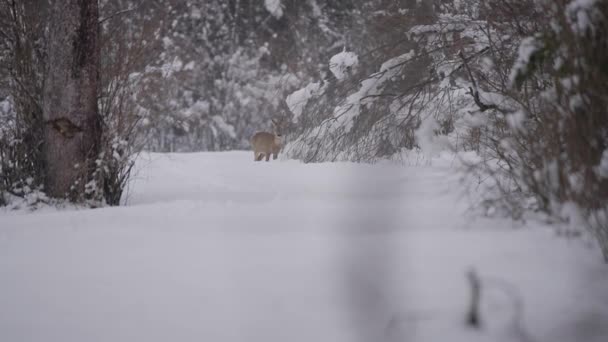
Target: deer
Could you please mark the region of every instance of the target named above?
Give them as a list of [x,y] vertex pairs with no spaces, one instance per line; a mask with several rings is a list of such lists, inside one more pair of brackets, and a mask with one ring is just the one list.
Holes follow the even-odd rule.
[[282,122],[278,122],[272,118],[271,120],[273,128],[273,133],[267,132],[258,132],[253,135],[250,141],[254,152],[254,161],[261,161],[263,157],[268,162],[272,153],[273,160],[276,160],[281,149],[283,141],[282,132],[283,126]]

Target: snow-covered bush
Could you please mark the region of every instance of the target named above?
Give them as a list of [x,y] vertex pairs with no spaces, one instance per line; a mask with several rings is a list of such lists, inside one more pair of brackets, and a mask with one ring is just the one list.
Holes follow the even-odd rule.
[[[587,220],[603,249],[605,258],[608,262],[608,180],[605,176],[605,159],[608,149],[608,44],[608,5],[605,1],[587,0],[560,0],[540,3],[547,14],[546,27],[520,50],[520,57],[514,68],[512,82],[519,89],[525,91],[526,87],[538,77],[547,78],[550,82],[541,94],[540,105],[526,112],[531,129],[524,129],[518,135],[532,143],[527,149],[519,148],[513,149],[522,161],[530,160],[535,161],[535,170],[520,166],[522,181],[533,194],[543,209],[557,216],[562,215],[564,206],[576,206]],[[568,214],[565,219],[575,219]]]
[[28,197],[31,204],[36,203],[40,200],[44,200],[44,196],[37,196],[42,186],[44,166],[42,158],[42,91],[45,49],[45,41],[41,38],[46,27],[45,18],[48,4],[37,4],[31,1],[18,6],[2,1],[0,8],[0,31],[12,33],[8,35],[4,34],[0,40],[0,205],[7,204],[9,197]]
[[[291,141],[285,148],[286,155],[309,162],[340,160],[348,160],[371,161],[380,156],[393,154],[396,147],[405,143],[401,139],[401,134],[396,134],[398,118],[387,110],[392,101],[387,97],[382,97],[382,92],[391,92],[395,84],[403,81],[404,66],[388,67],[381,68],[381,63],[372,60],[380,54],[386,39],[393,39],[385,35],[377,36],[375,40],[370,40],[372,23],[379,24],[383,21],[396,19],[382,12],[377,12],[382,6],[375,2],[354,5],[362,12],[351,17],[352,23],[348,32],[349,46],[330,56],[324,61],[324,68],[329,70],[331,74],[327,74],[288,96],[287,104],[293,117],[294,128],[291,133]],[[410,43],[401,44],[391,52],[395,57],[410,53],[411,47]],[[420,75],[413,75],[405,82],[414,82]],[[363,59],[359,54],[363,49],[370,51]],[[395,12],[395,17],[404,18],[399,12]],[[393,115],[391,119],[381,117],[386,115]],[[375,13],[372,17],[362,13]]]
[[[290,95],[288,102],[290,109],[302,127],[297,137],[284,148],[290,156],[309,162],[318,161],[351,160],[356,161],[373,161],[379,158],[391,156],[401,148],[412,148],[414,143],[411,136],[418,123],[418,113],[415,109],[412,114],[412,107],[419,106],[423,99],[419,99],[409,93],[394,94],[398,88],[418,85],[424,76],[415,69],[424,70],[425,59],[419,56],[412,50],[389,60],[382,64],[377,72],[367,76],[362,81],[330,80],[322,85],[314,83]],[[411,131],[410,137],[403,132]]]
[[[431,155],[439,149],[449,149],[451,144],[463,145],[458,135],[466,129],[462,119],[466,117],[473,101],[465,92],[470,83],[462,80],[462,63],[458,51],[477,57],[484,52],[484,44],[477,41],[481,35],[479,27],[482,21],[455,14],[466,9],[455,9],[446,5],[435,10],[427,3],[421,2],[387,9],[387,4],[369,4],[363,7],[375,13],[373,17],[365,19],[358,29],[361,35],[357,46],[367,51],[362,57],[350,51],[344,51],[329,59],[329,67],[335,77],[311,84],[290,95],[287,102],[294,117],[299,126],[286,149],[288,155],[308,162],[340,160],[364,161],[369,162],[398,155],[403,149],[426,148]],[[418,129],[422,122],[437,124],[434,128],[423,132]],[[424,137],[425,142],[433,141],[433,145],[421,143],[419,137]]]
[[[493,10],[497,17],[506,20],[492,25],[500,35],[508,38],[503,41],[492,41],[487,52],[494,57],[506,48],[516,53],[504,59],[494,59],[490,69],[471,73],[471,78],[477,80],[486,90],[493,86],[497,94],[508,100],[501,103],[476,98],[478,110],[493,118],[483,127],[491,131],[481,153],[482,160],[470,168],[473,173],[486,180],[485,185],[494,190],[495,197],[487,202],[492,207],[502,204],[517,216],[527,209],[537,209],[575,225],[584,225],[598,238],[608,262],[608,222],[607,218],[608,184],[604,170],[608,144],[608,73],[605,67],[608,63],[608,6],[605,2],[592,0],[527,1],[527,7],[514,7],[526,10],[514,18],[513,7],[504,12]],[[517,49],[510,48],[513,42],[519,44]],[[504,61],[510,62],[511,67],[505,67]]]
[[[105,42],[101,52],[101,82],[98,105],[102,130],[101,138],[99,142],[99,152],[91,169],[82,181],[86,183],[83,201],[92,206],[119,205],[130,178],[134,160],[144,146],[151,132],[150,127],[146,124],[150,122],[150,114],[156,102],[145,101],[158,94],[150,87],[163,83],[185,67],[180,60],[151,53],[160,49],[163,42],[156,39],[159,35],[159,26],[164,14],[153,7],[133,7],[139,10],[128,17],[111,16],[122,8],[129,8],[130,0],[105,2],[102,11],[109,19],[103,21],[101,32],[102,38]],[[112,36],[117,30],[122,32],[118,37]],[[152,23],[152,27],[145,25]]]
[[9,197],[31,197],[31,195],[40,191],[40,178],[33,178],[40,175],[40,162],[30,154],[31,148],[24,141],[24,135],[22,130],[17,127],[15,117],[15,113],[11,98],[10,97],[0,102],[0,205],[5,205],[10,202]]

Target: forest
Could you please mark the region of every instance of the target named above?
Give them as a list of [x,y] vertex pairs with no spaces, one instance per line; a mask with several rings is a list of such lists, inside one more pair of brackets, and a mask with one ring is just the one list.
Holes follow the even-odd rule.
[[[129,233],[143,240],[143,251],[176,278],[213,269],[219,298],[231,298],[227,307],[236,311],[238,293],[247,298],[243,324],[223,310],[220,301],[204,315],[221,315],[221,324],[178,333],[179,340],[282,340],[297,332],[296,340],[437,341],[455,332],[456,340],[477,340],[469,333],[502,314],[500,304],[514,308],[504,332],[491,322],[480,341],[604,341],[608,336],[608,294],[606,290],[608,254],[608,0],[0,0],[0,251],[0,260],[0,283],[11,278],[8,285],[0,285],[0,308],[5,300],[13,309],[0,309],[0,340],[35,341],[46,335],[52,341],[113,340],[165,340],[178,330],[180,319],[143,335],[137,325],[153,326],[142,315],[164,320],[157,310],[124,309],[122,319],[135,324],[131,339],[116,326],[95,325],[113,292],[97,295],[90,284],[63,288],[62,281],[85,275],[94,264],[117,272],[93,276],[108,282],[149,263],[133,258]],[[62,310],[78,311],[81,306],[52,306],[31,332],[19,328],[44,304],[26,301],[20,286],[39,277],[58,287],[93,295],[91,320],[71,339],[72,325],[49,318]],[[285,305],[287,325],[274,329],[274,323],[253,321],[256,286],[275,286],[267,272],[246,268],[238,257],[256,255],[253,262],[294,276],[289,290],[315,298],[300,310],[289,295],[263,297]],[[379,292],[397,301],[397,283],[415,293],[417,287],[393,273],[401,264],[427,288],[431,314],[402,314],[389,310],[388,322],[377,323],[387,306],[359,288],[372,278],[382,278]],[[322,309],[323,284],[313,284],[310,294],[295,283],[316,275],[346,285],[347,308],[353,325],[343,329],[299,317]],[[57,281],[39,274],[64,264],[71,255],[53,244],[77,246],[73,254],[85,261]],[[183,292],[168,308],[191,318],[188,287],[154,287],[150,295]],[[359,276],[309,273],[312,266],[326,267],[334,257],[349,259],[337,269],[366,265]],[[454,273],[464,284],[455,291],[471,302],[470,308],[442,298],[440,282],[451,282]],[[497,283],[491,274],[504,278],[515,272],[501,299],[476,298]],[[306,240],[300,246],[294,232],[348,246],[343,253]],[[115,252],[117,264],[89,255],[87,245],[98,233],[100,241],[90,248]],[[224,264],[210,261],[224,255],[213,242],[240,250]],[[253,288],[230,288],[233,278],[215,273],[228,269]],[[437,312],[455,316],[458,308],[468,312],[467,323],[460,326]],[[142,284],[159,276],[151,269],[141,277],[129,275],[132,284]],[[207,259],[201,269],[169,272],[198,259]],[[164,231],[178,256],[162,257]],[[243,325],[243,336],[220,329],[227,322]],[[572,307],[583,317],[569,319],[554,313]],[[394,243],[398,251],[390,258],[377,246]],[[190,234],[209,250],[199,252],[183,234]],[[439,276],[427,279],[421,265],[427,261]],[[540,294],[552,281],[569,285]],[[279,320],[280,314],[266,308],[261,317]],[[33,261],[38,254],[51,256],[46,266]],[[284,259],[294,250],[295,270]],[[48,335],[49,321],[63,327]],[[532,316],[524,327],[523,304]],[[67,228],[84,229],[81,238]],[[604,305],[598,310],[586,296]],[[564,299],[571,290],[579,299]],[[205,283],[198,275],[188,281]]]

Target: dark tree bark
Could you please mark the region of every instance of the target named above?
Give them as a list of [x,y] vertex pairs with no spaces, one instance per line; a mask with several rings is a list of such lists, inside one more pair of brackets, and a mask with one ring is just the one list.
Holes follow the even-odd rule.
[[58,198],[70,197],[73,201],[83,197],[87,177],[91,172],[98,153],[101,133],[97,103],[99,62],[98,25],[98,0],[54,0],[52,6],[49,33],[48,66],[43,94],[44,140],[44,151],[46,171],[45,188],[47,195]]

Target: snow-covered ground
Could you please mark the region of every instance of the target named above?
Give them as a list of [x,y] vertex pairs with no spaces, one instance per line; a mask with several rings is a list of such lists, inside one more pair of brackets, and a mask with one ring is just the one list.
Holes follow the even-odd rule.
[[[578,240],[559,238],[542,225],[524,226],[504,220],[470,217],[456,174],[448,161],[438,161],[432,166],[367,165],[346,163],[306,164],[290,161],[253,163],[250,151],[225,153],[153,154],[144,156],[138,165],[139,171],[129,193],[128,206],[90,210],[0,211],[0,341],[214,341],[304,342],[319,341],[608,341],[608,270],[598,250]],[[465,273],[472,267],[480,274],[482,285],[482,330],[472,330],[463,325],[470,295]]]

